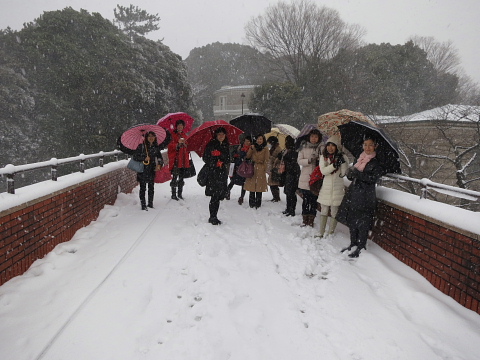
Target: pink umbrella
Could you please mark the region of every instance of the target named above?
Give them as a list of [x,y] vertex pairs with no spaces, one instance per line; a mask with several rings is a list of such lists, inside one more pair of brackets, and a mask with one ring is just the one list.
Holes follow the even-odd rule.
[[221,127],[225,128],[227,137],[230,145],[237,145],[240,143],[239,139],[239,135],[243,133],[243,131],[236,127],[230,124],[223,120],[216,120],[212,121],[208,121],[204,123],[195,129],[190,134],[187,139],[187,151],[194,151],[201,157],[202,157],[206,146],[212,138],[213,140],[214,132],[217,128]]
[[186,123],[185,124],[184,132],[187,133],[191,131],[193,124],[195,120],[190,116],[186,113],[182,112],[178,112],[174,113],[170,113],[166,115],[157,121],[157,125],[173,132],[176,128],[175,124],[177,120],[182,120]]
[[145,141],[143,136],[147,133],[151,131],[155,133],[157,138],[157,143],[160,144],[165,140],[166,136],[166,131],[161,127],[156,125],[148,124],[141,124],[133,127],[127,130],[121,135],[120,140],[121,145],[131,150],[135,150],[138,146],[140,144]]

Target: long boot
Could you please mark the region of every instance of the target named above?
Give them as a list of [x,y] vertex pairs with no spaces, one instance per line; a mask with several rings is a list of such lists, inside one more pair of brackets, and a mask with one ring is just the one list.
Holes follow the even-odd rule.
[[219,225],[222,223],[221,222],[217,217],[218,212],[219,208],[219,201],[210,201],[209,206],[210,217],[208,221],[210,224],[215,225]]
[[302,215],[303,221],[302,225],[300,226],[304,227],[308,225],[308,216],[310,215]]
[[358,230],[356,230],[350,229],[350,244],[349,246],[342,249],[341,252],[349,251],[353,248],[351,247],[357,246],[357,242]]
[[352,258],[356,258],[360,256],[359,255],[362,249],[366,249],[366,245],[367,239],[368,234],[365,236],[360,235],[360,239],[358,241],[356,250],[348,255],[348,256]]
[[171,190],[172,194],[171,199],[178,201],[179,199],[176,194],[176,189],[175,187],[171,187]]
[[279,186],[271,186],[271,190],[273,197],[272,202],[279,202],[281,200],[280,197],[280,191],[278,187]]
[[330,220],[329,227],[329,233],[330,235],[334,234],[337,224],[337,220],[335,218],[331,218]]
[[308,226],[313,227],[314,227],[314,220],[315,222],[316,215],[308,215],[309,219],[308,222]]
[[183,192],[183,185],[180,185],[178,188],[178,190],[177,195],[178,199],[182,199],[183,200],[182,194]]
[[328,218],[328,217],[324,215],[320,215],[320,224],[319,233],[316,235],[314,236],[317,237],[322,238],[324,236],[326,225]]

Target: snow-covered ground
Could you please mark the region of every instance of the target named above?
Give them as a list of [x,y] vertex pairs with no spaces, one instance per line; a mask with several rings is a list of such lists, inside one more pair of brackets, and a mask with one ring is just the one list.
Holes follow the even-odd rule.
[[[347,227],[339,225],[335,236],[317,242],[313,235],[317,230],[300,227],[301,216],[284,217],[281,212],[286,204],[282,193],[282,203],[270,203],[271,194],[264,194],[263,206],[256,211],[236,202],[241,188],[234,187],[231,200],[222,202],[219,213],[222,226],[208,225],[208,199],[194,179],[188,179],[184,193],[185,201],[170,201],[169,183],[156,185],[155,209],[145,212],[140,210],[137,187],[132,194],[120,194],[115,204],[104,208],[97,221],[78,231],[71,241],[61,244],[43,259],[36,261],[25,275],[10,280],[0,288],[0,359],[17,360],[45,359],[80,360],[202,359],[275,360],[345,359],[352,360],[432,359],[467,360],[478,359],[480,352],[480,315],[466,309],[436,289],[420,275],[370,241],[358,259],[352,260],[339,250],[349,243]],[[195,156],[197,172],[202,162]]]

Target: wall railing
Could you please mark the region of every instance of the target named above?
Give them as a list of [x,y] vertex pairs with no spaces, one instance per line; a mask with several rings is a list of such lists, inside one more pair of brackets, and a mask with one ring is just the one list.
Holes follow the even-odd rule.
[[86,155],[82,154],[72,157],[60,159],[52,158],[51,160],[29,164],[17,165],[9,164],[2,168],[0,168],[0,176],[7,178],[7,193],[14,194],[15,192],[15,187],[14,176],[19,173],[46,168],[50,168],[51,176],[51,180],[57,181],[57,166],[75,163],[79,162],[80,172],[84,173],[86,168],[85,164],[86,160],[93,159],[99,159],[99,166],[103,168],[105,156],[114,156],[114,161],[118,161],[119,154],[125,154],[119,150],[115,150],[110,152],[106,152],[100,151],[99,153]]
[[416,184],[420,186],[421,190],[420,198],[425,200],[428,196],[429,189],[432,189],[440,193],[451,196],[468,200],[473,201],[479,201],[480,197],[480,192],[439,183],[434,182],[426,178],[420,179],[411,178],[406,176],[394,174],[386,174],[382,179],[382,186],[387,182],[392,181],[398,183],[406,182],[410,182]]

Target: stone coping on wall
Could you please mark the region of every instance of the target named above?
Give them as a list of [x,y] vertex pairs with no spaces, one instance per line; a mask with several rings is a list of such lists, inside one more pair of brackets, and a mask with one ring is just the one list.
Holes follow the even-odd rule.
[[421,199],[416,195],[385,187],[377,186],[377,196],[378,200],[398,209],[412,214],[422,219],[441,226],[448,225],[448,228],[480,242],[480,213],[463,209],[447,204],[427,199]]
[[110,172],[126,167],[128,160],[121,160],[106,164],[102,167],[97,167],[85,170],[85,173],[78,172],[59,177],[57,181],[49,180],[16,189],[15,194],[4,193],[0,193],[0,218],[4,216],[8,215],[28,206],[34,205],[48,198],[72,189]]

